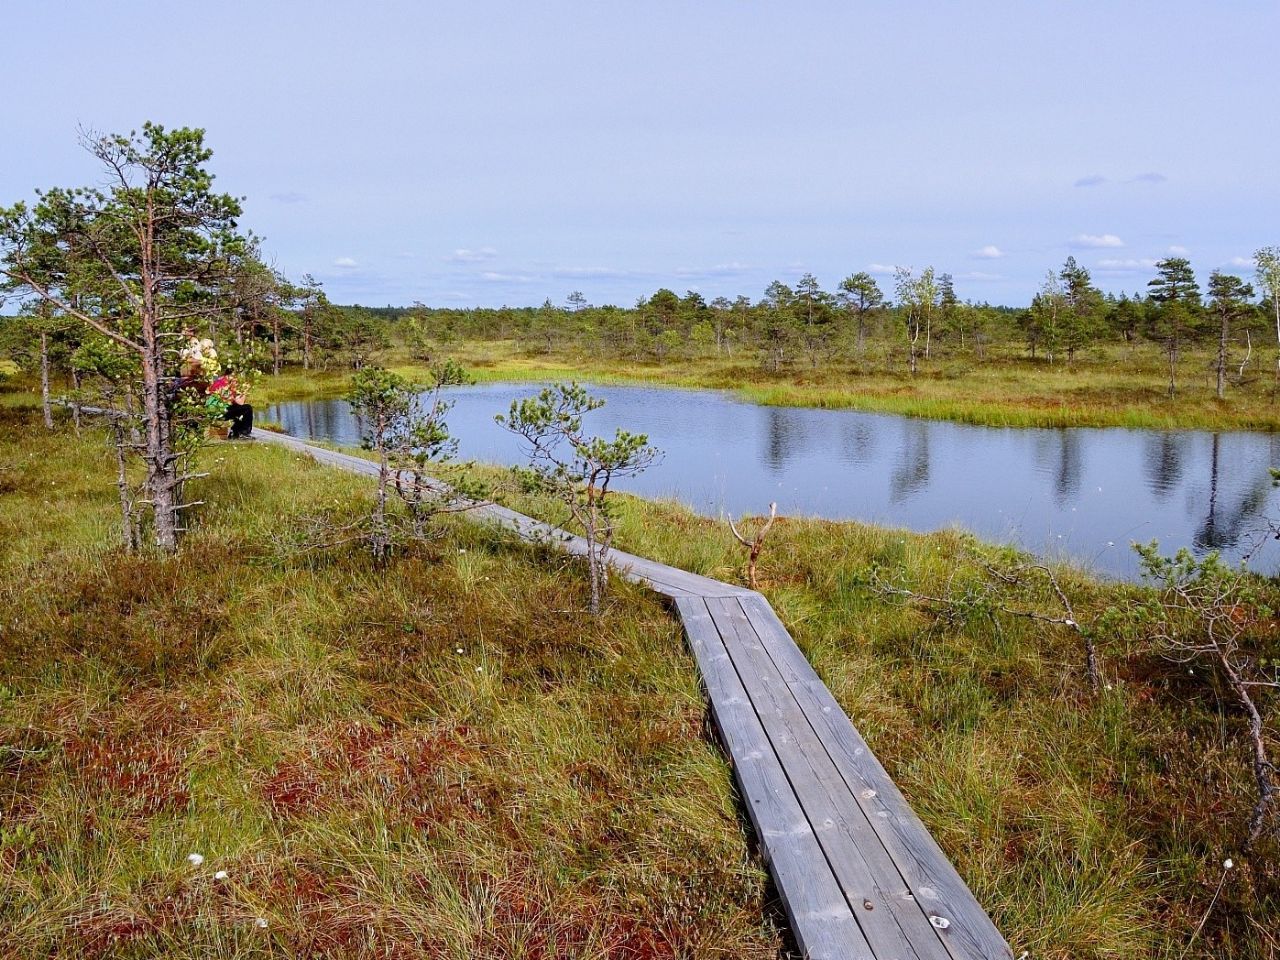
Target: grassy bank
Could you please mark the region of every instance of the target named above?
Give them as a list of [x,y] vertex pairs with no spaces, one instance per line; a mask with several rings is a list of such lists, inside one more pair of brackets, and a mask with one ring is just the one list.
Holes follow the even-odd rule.
[[[1269,369],[1230,389],[1225,400],[1216,399],[1211,381],[1209,352],[1187,351],[1179,364],[1180,394],[1171,401],[1166,392],[1167,372],[1163,355],[1152,345],[1100,347],[1073,365],[1034,362],[1012,349],[979,362],[963,355],[941,356],[923,364],[914,378],[881,355],[856,362],[838,361],[815,368],[801,362],[776,374],[765,370],[755,358],[673,359],[664,363],[638,363],[574,353],[532,354],[509,342],[451,344],[448,351],[481,381],[577,379],[604,384],[636,384],[723,389],[760,404],[874,411],[995,426],[1040,427],[1103,426],[1167,429],[1178,428],[1280,430],[1280,404]],[[343,392],[347,373],[291,369],[279,377],[261,379],[258,401],[335,397]],[[421,376],[423,369],[400,351],[391,351],[384,362],[406,376]]]
[[302,555],[279,542],[304,514],[324,510],[339,520],[367,506],[368,485],[268,447],[222,444],[210,451],[201,513],[179,558],[129,557],[110,548],[117,511],[103,438],[45,434],[30,413],[0,412],[0,872],[0,922],[7,956],[150,957],[771,957],[778,951],[761,868],[748,851],[725,764],[704,733],[704,704],[675,623],[648,595],[625,589],[602,621],[585,617],[584,579],[561,561],[464,522],[446,525],[443,538],[379,571],[354,549]]
[[[322,506],[344,516],[368,498],[367,481],[334,474],[278,450],[223,444],[209,452],[216,475],[186,553],[176,561],[134,560],[101,549],[113,532],[113,489],[96,441],[45,436],[28,414],[5,414],[0,450],[5,682],[0,718],[7,770],[3,921],[36,956],[80,943],[82,955],[172,956],[194,941],[208,954],[645,957],[774,955],[761,873],[748,854],[722,761],[703,733],[702,697],[672,619],[640,592],[621,583],[603,622],[586,619],[581,571],[459,520],[431,547],[377,572],[356,552],[299,558],[273,536]],[[1094,697],[1083,680],[1077,637],[1062,627],[1000,616],[975,603],[939,616],[873,588],[878,580],[958,598],[1011,555],[952,532],[921,536],[857,524],[780,520],[761,559],[762,590],[1016,950],[1047,959],[1270,958],[1280,947],[1271,919],[1280,911],[1280,852],[1273,838],[1246,856],[1239,845],[1251,798],[1238,715],[1185,667],[1142,652],[1135,623],[1103,613],[1133,608],[1141,589],[1059,570],[1081,622],[1097,625],[1108,686]],[[741,577],[742,553],[725,528],[675,504],[619,499],[622,547],[730,582]],[[1010,604],[1055,612],[1057,601],[1043,585],[1010,591]],[[554,520],[553,505],[509,495],[512,505]],[[183,859],[193,850],[207,857],[198,870]]]

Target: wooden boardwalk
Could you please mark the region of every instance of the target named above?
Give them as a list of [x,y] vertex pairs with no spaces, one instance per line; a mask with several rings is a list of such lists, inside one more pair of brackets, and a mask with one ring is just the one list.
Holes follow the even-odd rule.
[[[610,563],[622,574],[669,598],[679,614],[706,689],[715,723],[731,760],[739,790],[801,951],[814,960],[989,960],[1013,957],[1008,945],[906,801],[761,594],[615,550]],[[531,540],[551,540],[572,554],[586,551],[583,540],[508,509],[487,503],[473,511]],[[374,463],[282,435],[259,430],[256,436],[306,453],[320,462],[351,471],[377,474]]]

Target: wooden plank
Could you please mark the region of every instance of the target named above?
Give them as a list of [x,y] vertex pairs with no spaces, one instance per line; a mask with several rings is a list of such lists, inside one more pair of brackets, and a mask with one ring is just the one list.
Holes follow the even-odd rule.
[[763,644],[805,710],[813,728],[852,791],[920,905],[928,914],[948,920],[948,926],[938,932],[955,960],[994,960],[1012,957],[1012,951],[959,874],[910,806],[853,724],[793,640],[766,600],[759,595],[741,601]]
[[875,960],[875,955],[859,928],[765,732],[711,618],[706,601],[699,599],[677,599],[675,603],[707,691],[713,717],[733,764],[734,773],[759,840],[762,856],[771,870],[798,945],[808,958]]
[[764,649],[738,598],[707,600],[708,608],[759,716],[857,920],[877,956],[937,960],[948,960],[948,953],[863,811],[817,736],[792,692]]

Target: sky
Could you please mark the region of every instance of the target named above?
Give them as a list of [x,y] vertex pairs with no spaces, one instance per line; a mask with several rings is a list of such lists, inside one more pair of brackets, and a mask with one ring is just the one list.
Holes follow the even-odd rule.
[[1280,3],[1275,0],[1075,0],[937,0],[568,2],[261,0],[51,0],[8,3],[3,8],[8,95],[0,103],[0,204],[31,197],[34,188],[98,182],[94,161],[77,145],[78,128],[121,133],[148,121],[205,128],[218,188],[246,198],[242,224],[263,237],[266,257],[293,279],[312,273],[337,303],[487,306],[561,303],[576,289],[594,304],[628,304],[660,287],[758,299],[769,282],[813,272],[828,290],[852,272],[871,271],[888,292],[895,265],[951,272],[962,299],[1024,305],[1050,270],[1074,255],[1106,291],[1141,291],[1162,256],[1189,256],[1203,283],[1214,268],[1250,275],[1253,250],[1280,242]]

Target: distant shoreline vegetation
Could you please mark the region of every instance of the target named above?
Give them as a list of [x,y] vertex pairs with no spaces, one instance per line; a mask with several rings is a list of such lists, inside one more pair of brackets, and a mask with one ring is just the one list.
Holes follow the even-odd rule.
[[[456,357],[482,380],[547,380],[572,377],[603,383],[634,383],[733,390],[744,399],[767,405],[866,410],[992,426],[1178,428],[1280,430],[1280,253],[1267,247],[1256,254],[1255,285],[1230,274],[1212,273],[1203,296],[1189,261],[1173,256],[1158,263],[1145,295],[1104,295],[1073,257],[1048,275],[1030,304],[1022,308],[961,301],[947,273],[899,271],[889,292],[870,273],[853,273],[829,292],[809,273],[793,287],[775,280],[759,300],[714,298],[662,289],[628,307],[591,305],[580,292],[533,307],[471,308],[336,305],[309,275],[298,285],[263,270],[257,279],[278,288],[252,308],[213,319],[211,333],[236,342],[265,370],[279,375],[261,381],[260,401],[340,395],[346,373],[377,362],[412,378],[443,357]],[[19,383],[39,369],[40,337],[28,316],[0,318],[0,356],[20,368]],[[67,350],[54,339],[45,345],[53,375],[68,378]]]

